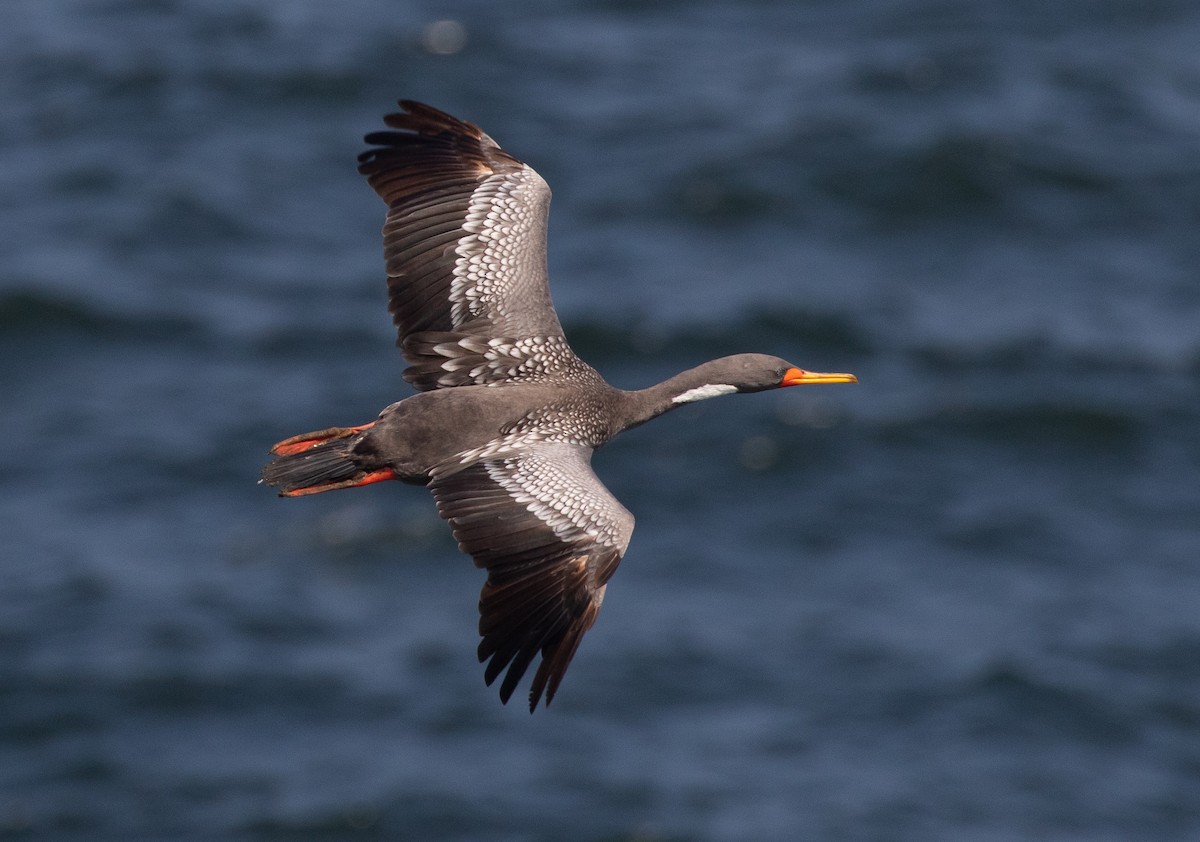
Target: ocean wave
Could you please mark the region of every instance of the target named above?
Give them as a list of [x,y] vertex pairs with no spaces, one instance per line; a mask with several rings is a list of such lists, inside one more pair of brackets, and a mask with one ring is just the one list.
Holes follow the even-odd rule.
[[1118,453],[1125,452],[1137,442],[1146,420],[1143,411],[1133,407],[1123,411],[1118,408],[1091,406],[1082,401],[1072,404],[1035,401],[1015,405],[1005,402],[933,406],[928,411],[904,418],[884,422],[880,427],[890,438],[915,436],[923,440],[936,439],[945,442],[962,438],[1041,449],[1071,443],[1092,453],[1104,453],[1109,459]]
[[85,338],[125,341],[193,340],[203,333],[198,323],[173,314],[146,315],[115,312],[80,298],[32,287],[0,293],[0,329],[10,341],[33,335],[73,334]]

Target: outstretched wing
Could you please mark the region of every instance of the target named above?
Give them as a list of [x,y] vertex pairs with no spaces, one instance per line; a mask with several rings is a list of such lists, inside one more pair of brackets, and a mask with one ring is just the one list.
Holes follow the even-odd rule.
[[480,662],[488,661],[484,676],[489,687],[503,671],[500,698],[506,703],[534,658],[540,653],[542,658],[530,686],[530,711],[535,709],[544,692],[546,705],[550,703],[583,636],[596,620],[608,581],[618,566],[633,530],[634,518],[591,472],[589,448],[565,443],[543,443],[515,449],[442,475],[436,471],[430,485],[441,515],[448,520],[461,548],[489,573],[480,597]]
[[422,391],[447,386],[551,379],[584,368],[567,344],[549,295],[546,258],[546,233],[551,189],[532,168],[507,153],[477,127],[421,103],[401,100],[402,111],[383,118],[392,130],[369,133],[364,140],[374,147],[359,155],[359,170],[389,206],[383,233],[389,292],[389,308],[399,333],[398,344],[411,364],[404,377]]

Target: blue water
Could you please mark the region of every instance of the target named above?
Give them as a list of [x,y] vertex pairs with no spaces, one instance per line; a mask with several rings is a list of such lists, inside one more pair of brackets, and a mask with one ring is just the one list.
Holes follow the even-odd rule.
[[[6,0],[0,32],[0,535],[0,838],[74,840],[565,840],[645,842],[797,840],[1188,840],[1200,837],[1200,8],[1194,2],[608,2],[310,3],[297,0]],[[457,550],[424,489],[387,485],[285,501],[254,483],[269,444],[301,430],[365,422],[406,392],[386,310],[378,234],[384,208],[353,170],[362,135],[403,95],[473,120],[543,174],[555,189],[551,263],[555,300],[577,350],[619,386],[642,386],[715,355],[752,349],[859,376],[861,383],[707,401],[629,434],[596,456],[596,470],[639,520],[629,552],[553,706],[533,716],[485,687],[474,654],[479,572]]]

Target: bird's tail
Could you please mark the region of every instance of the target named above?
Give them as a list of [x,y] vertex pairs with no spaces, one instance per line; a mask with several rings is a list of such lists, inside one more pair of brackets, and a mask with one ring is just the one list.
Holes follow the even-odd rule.
[[363,465],[353,450],[363,431],[373,425],[369,424],[356,427],[335,427],[320,431],[293,436],[274,445],[271,450],[273,457],[262,470],[261,481],[278,489],[281,496],[302,496],[344,488],[359,486],[396,478],[395,473],[388,467],[380,469]]

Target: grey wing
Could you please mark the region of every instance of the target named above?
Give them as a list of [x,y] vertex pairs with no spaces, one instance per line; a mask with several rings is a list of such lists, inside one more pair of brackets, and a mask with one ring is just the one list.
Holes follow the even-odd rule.
[[590,448],[555,442],[517,449],[435,477],[430,485],[441,515],[448,520],[460,545],[489,574],[480,597],[479,660],[488,662],[484,677],[489,686],[506,671],[499,693],[505,704],[538,653],[542,658],[530,686],[530,711],[534,710],[543,694],[549,705],[584,634],[595,623],[608,582],[621,560],[633,529],[634,518],[598,480],[590,466]]
[[375,146],[359,156],[359,170],[389,206],[383,233],[389,292],[389,309],[399,332],[398,344],[411,364],[404,377],[420,389],[547,378],[581,365],[567,344],[549,294],[545,241],[551,189],[532,168],[507,153],[477,127],[423,104],[403,100],[401,112],[384,117],[392,130],[367,134],[365,141]]

